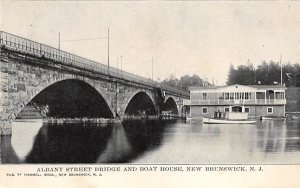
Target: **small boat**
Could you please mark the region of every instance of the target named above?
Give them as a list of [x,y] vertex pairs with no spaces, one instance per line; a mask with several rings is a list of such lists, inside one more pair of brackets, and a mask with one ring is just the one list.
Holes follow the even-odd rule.
[[243,119],[239,120],[235,119],[235,120],[226,119],[222,119],[208,118],[203,118],[203,123],[210,124],[252,124],[258,122],[255,120],[245,120]]
[[286,116],[263,116],[262,115],[261,120],[285,120],[286,118]]
[[210,124],[251,124],[256,122],[256,120],[252,120],[248,119],[248,113],[242,112],[227,112],[223,113],[219,112],[216,112],[214,118],[203,118],[203,123]]
[[290,117],[292,118],[291,119],[295,120],[300,119],[300,116],[296,116],[294,115]]

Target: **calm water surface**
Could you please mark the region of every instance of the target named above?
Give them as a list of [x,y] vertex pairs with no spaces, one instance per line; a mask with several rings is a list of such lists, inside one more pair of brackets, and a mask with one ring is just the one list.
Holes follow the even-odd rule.
[[121,162],[145,164],[161,164],[170,163],[191,164],[191,163],[202,164],[300,164],[300,120],[275,121],[260,121],[255,124],[250,125],[233,125],[203,124],[200,122],[191,124],[180,121],[140,121],[124,122],[124,124],[103,126],[70,124],[60,125],[43,125],[40,119],[35,121],[19,122],[13,122],[13,135],[9,136],[1,137],[1,159],[2,163],[117,163]]

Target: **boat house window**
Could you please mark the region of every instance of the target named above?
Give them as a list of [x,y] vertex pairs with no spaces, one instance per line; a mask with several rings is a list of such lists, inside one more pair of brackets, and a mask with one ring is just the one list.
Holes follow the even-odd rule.
[[266,93],[266,98],[269,99],[274,99],[274,91],[272,90],[267,90]]
[[251,97],[251,93],[246,92],[245,95],[245,100],[249,100]]
[[229,93],[224,93],[224,98],[225,100],[229,100]]
[[203,100],[207,100],[207,93],[203,93]]
[[234,93],[230,93],[230,99],[234,99]]
[[275,98],[278,99],[284,99],[284,92],[276,92],[275,94]]
[[246,107],[245,110],[245,112],[249,113],[250,112],[250,108],[248,107]]
[[235,93],[235,98],[237,101],[240,97],[240,93]]
[[225,107],[224,111],[227,112],[231,111],[230,110],[230,108],[226,107]]
[[205,107],[202,108],[202,113],[205,114],[207,113],[207,108]]
[[257,92],[256,95],[256,99],[265,99],[265,93],[261,92]]
[[267,113],[270,114],[274,113],[273,112],[273,107],[268,107],[267,109]]
[[240,106],[236,106],[232,107],[232,112],[242,112],[242,107]]

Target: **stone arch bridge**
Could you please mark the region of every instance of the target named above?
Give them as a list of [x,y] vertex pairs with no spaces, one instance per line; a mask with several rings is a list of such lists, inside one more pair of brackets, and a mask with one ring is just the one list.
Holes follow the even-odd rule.
[[183,99],[189,99],[188,93],[164,86],[159,85],[151,80],[95,62],[33,41],[4,32],[0,32],[1,57],[0,64],[0,79],[1,83],[0,88],[0,135],[7,135],[11,134],[11,122],[14,121],[25,106],[32,101],[37,103],[51,105],[53,115],[57,117],[62,117],[66,116],[75,117],[79,115],[110,118],[122,117],[128,115],[135,115],[141,113],[145,113],[151,115],[157,115],[164,111],[170,111],[182,116]]

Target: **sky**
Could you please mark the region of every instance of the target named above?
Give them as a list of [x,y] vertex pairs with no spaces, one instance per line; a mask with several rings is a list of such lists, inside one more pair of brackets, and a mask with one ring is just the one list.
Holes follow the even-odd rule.
[[[0,25],[1,30],[58,48],[58,32],[61,36],[61,49],[107,65],[107,33],[109,28],[110,36],[110,65],[116,67],[122,56],[122,69],[135,74],[146,77],[151,77],[152,69],[152,57],[153,59],[153,76],[155,80],[162,80],[167,78],[172,74],[179,78],[180,76],[197,74],[202,78],[211,82],[213,78],[216,85],[222,85],[226,83],[230,64],[236,66],[246,64],[248,60],[256,66],[263,61],[280,61],[280,55],[283,62],[300,63],[300,2],[267,1],[261,2],[235,1],[191,1],[187,2],[179,1],[145,1],[141,2],[133,1],[45,1],[12,1],[0,0],[1,13]],[[103,39],[81,40],[81,39],[101,38]]]

